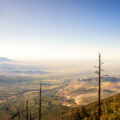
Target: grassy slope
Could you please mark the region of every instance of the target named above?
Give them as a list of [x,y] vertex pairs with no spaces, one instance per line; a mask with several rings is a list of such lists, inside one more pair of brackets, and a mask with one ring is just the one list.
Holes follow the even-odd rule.
[[[98,120],[98,106],[97,102],[95,102],[81,107],[73,108],[68,108],[64,107],[61,109],[60,105],[57,109],[57,107],[54,108],[53,105],[48,112],[49,113],[45,113],[47,116],[46,120],[51,120],[52,117],[52,120],[61,120],[62,116],[61,117],[61,112],[63,112],[63,116],[64,120]],[[101,107],[102,113],[101,120],[120,120],[120,93],[115,95],[102,100],[101,103]],[[6,120],[10,117],[9,116],[8,117],[6,113],[5,117],[3,113],[0,113],[2,115],[1,118],[5,120]],[[63,111],[60,110],[64,109],[63,110]],[[17,120],[19,118],[15,119]]]
[[[115,95],[102,100],[101,103],[101,112],[102,112],[101,116],[101,120],[120,120],[120,93]],[[73,120],[98,120],[98,104],[99,103],[96,102],[92,103],[88,105],[75,109],[74,110],[74,116]]]

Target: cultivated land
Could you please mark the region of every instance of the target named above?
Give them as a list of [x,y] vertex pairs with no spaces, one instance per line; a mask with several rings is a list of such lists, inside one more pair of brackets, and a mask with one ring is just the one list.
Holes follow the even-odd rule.
[[[31,111],[32,117],[35,119],[39,118],[38,117],[39,93],[39,88],[40,80],[42,83],[42,119],[53,120],[61,120],[62,113],[65,118],[63,119],[69,119],[67,112],[69,115],[69,110],[70,112],[73,107],[73,109],[79,106],[86,105],[90,103],[95,102],[97,99],[97,87],[98,85],[94,74],[91,74],[92,72],[84,68],[87,72],[77,69],[78,71],[74,70],[75,68],[71,70],[67,66],[65,67],[57,67],[51,68],[50,66],[48,67],[40,67],[32,66],[18,65],[9,63],[2,63],[2,66],[0,78],[0,120],[4,120],[3,119],[7,120],[11,118],[15,120],[18,120],[18,111],[19,109],[20,113],[24,120],[25,118],[26,104],[26,100],[29,100],[29,111]],[[120,92],[120,80],[119,76],[113,77],[107,77],[102,80],[102,99],[110,96]]]

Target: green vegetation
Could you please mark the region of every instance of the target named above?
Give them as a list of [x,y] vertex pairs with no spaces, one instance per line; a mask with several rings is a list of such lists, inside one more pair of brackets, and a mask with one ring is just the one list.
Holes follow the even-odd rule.
[[32,77],[28,77],[10,76],[1,76],[0,79],[0,97],[0,119],[8,120],[9,119],[18,120],[20,114],[21,119],[26,119],[26,102],[28,99],[29,116],[31,112],[31,118],[35,120],[38,119],[39,114],[38,110],[39,106],[39,84],[41,80],[43,85],[42,88],[42,120],[47,119],[47,120],[51,120],[52,117],[54,119],[52,120],[56,120],[59,115],[59,119],[57,120],[60,120],[61,116],[61,106],[63,110],[67,112],[69,108],[65,106],[63,107],[62,107],[58,91],[59,91],[63,88],[68,84],[69,80],[67,80],[63,85],[64,79],[64,76],[61,81],[61,77],[57,76],[51,77],[52,76],[48,76]]
[[[112,96],[102,100],[101,103],[101,120],[120,120],[120,92],[119,94]],[[98,120],[98,104],[99,103],[95,102],[93,103],[92,103],[88,105],[78,108],[76,109],[78,110],[74,110],[74,120]]]
[[[31,118],[35,120],[37,120],[39,116],[38,107],[39,109],[39,84],[41,80],[43,85],[42,88],[42,120],[61,120],[63,117],[63,120],[76,120],[78,116],[79,116],[83,115],[84,119],[88,119],[89,116],[91,116],[91,120],[93,120],[93,116],[97,116],[98,112],[97,104],[96,103],[90,104],[92,105],[85,106],[84,105],[91,103],[97,100],[97,96],[96,81],[92,78],[84,78],[80,77],[80,75],[71,76],[65,75],[43,75],[38,77],[32,76],[26,77],[28,76],[9,76],[1,75],[0,78],[0,120],[8,120],[11,118],[14,120],[19,120],[19,113],[21,118],[21,119],[25,120],[26,116],[26,100],[28,100],[29,114],[29,116],[31,112]],[[120,82],[119,78],[108,77],[110,78],[108,78],[103,80],[101,85],[105,87],[103,88],[102,89],[102,98],[107,97],[114,94],[118,92],[120,87],[119,88]],[[80,105],[81,105],[85,107],[79,109],[76,107]],[[102,109],[102,113],[103,115],[103,111]],[[112,106],[111,103],[110,106]],[[92,108],[89,107],[92,106]],[[108,87],[111,86],[113,87]],[[95,113],[93,112],[96,111]]]

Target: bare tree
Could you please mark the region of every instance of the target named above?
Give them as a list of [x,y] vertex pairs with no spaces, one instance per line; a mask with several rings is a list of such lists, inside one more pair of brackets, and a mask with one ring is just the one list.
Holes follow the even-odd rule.
[[64,120],[64,114],[63,116],[64,109],[62,104],[64,101],[64,92],[63,95],[61,99],[61,120]]
[[32,120],[31,111],[30,112],[30,120]]
[[100,120],[101,114],[101,77],[102,79],[101,75],[102,69],[101,67],[103,63],[101,61],[101,54],[99,52],[98,64],[97,69],[98,67],[98,71],[96,71],[96,74],[98,74],[98,88],[99,86],[98,93],[98,106],[99,120]]
[[28,120],[28,99],[26,102],[26,120]]
[[99,120],[100,120],[101,112],[101,107],[100,109],[101,101],[101,54],[99,52],[99,74],[98,72],[99,78],[99,88],[98,95],[99,107]]
[[20,112],[20,110],[18,110],[18,112],[19,120],[21,119]]

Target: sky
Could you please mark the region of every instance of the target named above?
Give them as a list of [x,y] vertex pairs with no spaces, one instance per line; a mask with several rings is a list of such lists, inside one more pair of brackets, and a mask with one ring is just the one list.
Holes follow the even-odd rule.
[[100,51],[104,59],[108,59],[119,60],[120,58],[120,13],[119,15],[120,9],[120,0],[0,0],[0,56],[18,60],[48,60],[52,59],[61,60],[83,60],[96,59]]

